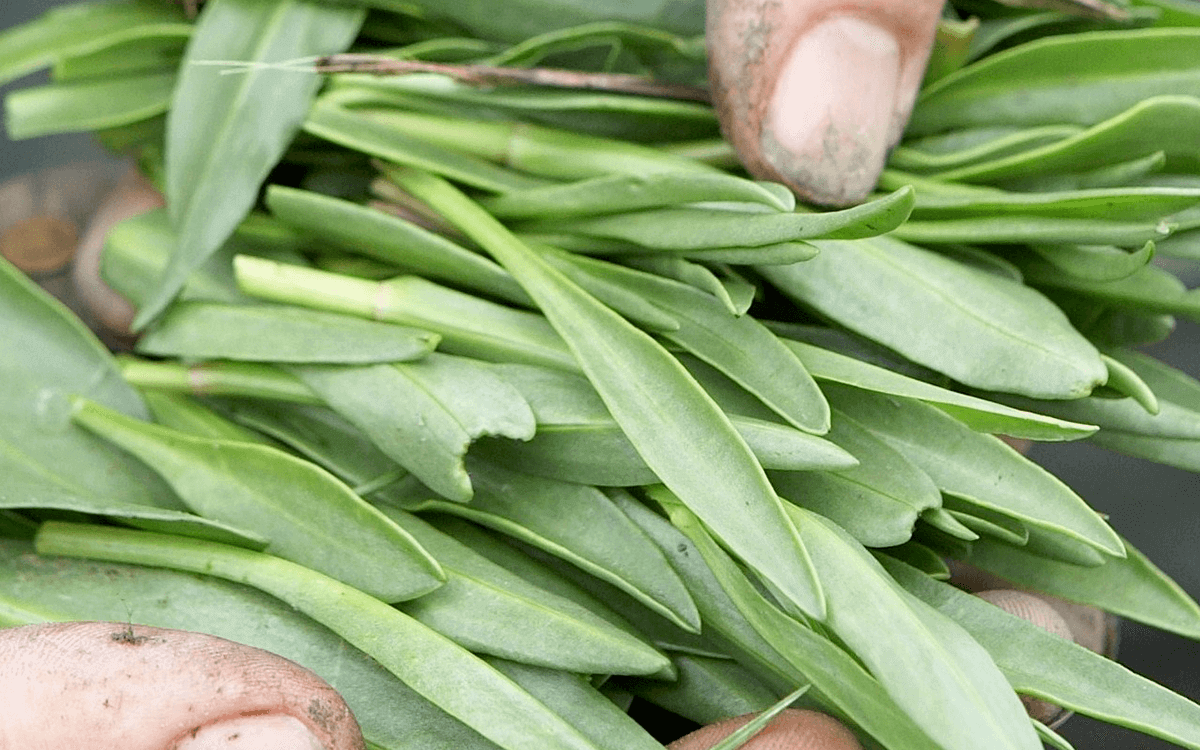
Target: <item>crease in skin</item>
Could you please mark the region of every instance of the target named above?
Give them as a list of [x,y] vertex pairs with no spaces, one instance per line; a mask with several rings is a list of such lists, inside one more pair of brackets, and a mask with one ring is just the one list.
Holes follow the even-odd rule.
[[922,80],[943,4],[942,0],[839,0],[823,2],[782,2],[778,0],[709,0],[706,27],[712,95],[722,129],[748,170],[757,177],[784,182],[806,201],[829,206],[848,206],[864,199],[874,186],[889,151],[901,138]]
[[340,695],[313,673],[275,654],[208,635],[119,623],[45,623],[0,631],[0,694],[6,698],[0,710],[0,748],[77,747],[83,737],[91,750],[207,750],[218,747],[236,750],[243,734],[265,740],[252,747],[321,748],[325,750],[362,750],[365,746],[356,721]]

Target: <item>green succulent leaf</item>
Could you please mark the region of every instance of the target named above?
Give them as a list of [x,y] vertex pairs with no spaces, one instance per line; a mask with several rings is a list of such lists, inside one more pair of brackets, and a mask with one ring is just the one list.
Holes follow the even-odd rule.
[[74,3],[53,9],[34,21],[6,30],[0,37],[0,83],[5,83],[70,57],[95,52],[133,40],[166,37],[185,39],[191,34],[191,26],[180,9],[148,0],[118,1],[114,2]]
[[338,634],[347,643],[361,650],[423,697],[506,750],[517,750],[534,741],[538,747],[556,750],[597,750],[596,746],[542,703],[474,655],[392,607],[360,591],[305,567],[265,554],[217,544],[164,535],[48,521],[40,530],[35,544],[39,554],[98,559],[190,571],[244,583],[280,599]]
[[1050,398],[1078,398],[1103,382],[1107,372],[1095,348],[1078,334],[1054,304],[1029,288],[889,237],[852,241],[815,240],[822,253],[804,264],[758,267],[759,272],[788,296],[845,326],[891,348],[913,361],[942,372],[958,381],[985,390],[1037,394]]
[[309,0],[282,0],[273,4],[247,0],[214,0],[205,4],[184,58],[167,121],[165,195],[177,243],[154,293],[139,310],[134,327],[141,328],[158,316],[179,292],[190,274],[221,246],[254,205],[262,182],[296,133],[315,96],[320,81],[319,77],[271,69],[251,69],[237,75],[223,75],[213,61],[270,63],[341,51],[353,41],[366,14],[362,9],[330,6]]
[[168,109],[177,77],[172,73],[154,72],[136,76],[124,76],[107,79],[60,83],[15,91],[6,98],[6,127],[10,138],[17,140],[53,134],[115,128],[139,122],[165,113]]
[[1100,566],[1084,567],[1036,556],[1017,548],[997,542],[981,540],[973,544],[969,562],[1019,585],[1069,600],[1098,607],[1146,624],[1195,639],[1200,639],[1200,606],[1147,558],[1125,541],[1126,557],[1106,557]]
[[[443,180],[425,173],[407,172],[401,185],[435,208],[494,255],[525,288],[569,346],[583,370],[626,435],[654,473],[698,511],[721,540],[804,610],[819,617],[823,610],[821,590],[797,534],[752,452],[720,409],[666,350],[564,277],[469,199]],[[676,449],[681,443],[690,445],[685,453]],[[728,499],[739,498],[735,510]]]
[[422,697],[363,652],[347,648],[340,636],[286,604],[249,586],[167,569],[37,556],[31,543],[0,539],[0,624],[7,626],[49,621],[94,621],[127,622],[210,634],[279,654],[317,673],[345,698],[368,741],[382,747],[401,748],[415,744],[431,750],[496,750],[496,746]]
[[266,445],[199,438],[125,416],[88,400],[76,401],[72,420],[138,457],[163,477],[189,506],[203,516],[251,529],[267,540],[266,552],[315,568],[390,602],[417,597],[438,587],[445,578],[438,564],[411,536],[322,469]]
[[137,343],[137,351],[142,354],[183,357],[190,359],[221,359],[268,362],[350,364],[408,361],[419,359],[433,351],[440,339],[436,334],[413,328],[361,319],[356,317],[283,305],[237,305],[185,301],[172,306]]
[[1124,726],[1191,748],[1200,748],[1200,706],[1104,657],[1059,637],[947,584],[941,584],[898,562],[884,560],[883,565],[906,589],[960,624],[988,651],[1016,690],[1099,719]]
[[481,363],[470,359],[435,353],[417,362],[362,366],[314,365],[291,366],[291,370],[341,416],[366,433],[379,449],[443,496],[464,503],[472,496],[472,484],[463,463],[468,446],[482,435],[500,435],[527,441],[535,433],[535,419],[530,407],[518,391]]
[[1200,69],[1196,63],[1200,42],[1200,30],[1181,28],[1115,30],[1045,37],[987,57],[939,81],[921,93],[910,126],[910,133],[919,134],[972,126],[1075,124],[1089,126],[1110,118],[1146,99],[1161,94],[1200,95]]

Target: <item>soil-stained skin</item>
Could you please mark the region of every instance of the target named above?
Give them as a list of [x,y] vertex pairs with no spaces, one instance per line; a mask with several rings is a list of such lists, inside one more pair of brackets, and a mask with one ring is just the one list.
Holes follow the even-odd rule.
[[0,747],[78,747],[84,737],[92,750],[182,750],[189,747],[243,747],[254,737],[269,739],[268,746],[360,750],[365,744],[350,709],[334,689],[310,671],[274,654],[207,635],[127,624],[90,622],[34,625],[0,631],[0,687]]

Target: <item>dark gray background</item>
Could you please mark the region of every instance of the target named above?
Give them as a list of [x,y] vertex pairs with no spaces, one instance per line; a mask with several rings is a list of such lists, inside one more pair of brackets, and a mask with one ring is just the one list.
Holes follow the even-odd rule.
[[[1200,475],[1121,456],[1083,443],[1036,446],[1032,456],[1087,499],[1097,510],[1110,514],[1112,525],[1194,597],[1200,598],[1200,560],[1196,559],[1200,534]],[[1200,644],[1133,623],[1123,622],[1120,660],[1135,671],[1168,686],[1194,700],[1200,700]],[[106,156],[85,137],[53,136],[15,143],[0,135],[0,181],[29,171]],[[1060,731],[1080,750],[1165,750],[1173,745],[1081,717],[1074,717]],[[1154,355],[1196,377],[1200,377],[1200,326],[1183,320],[1171,339],[1148,350]],[[20,23],[59,3],[54,0],[0,0],[0,31]],[[45,80],[44,75],[35,75],[1,88],[0,93],[22,85]],[[1190,287],[1200,283],[1200,274],[1187,279]]]

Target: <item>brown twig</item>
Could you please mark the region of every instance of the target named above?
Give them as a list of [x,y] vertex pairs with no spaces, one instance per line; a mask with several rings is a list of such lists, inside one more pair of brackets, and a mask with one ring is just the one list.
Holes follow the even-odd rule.
[[472,64],[450,64],[398,59],[366,54],[345,53],[319,57],[315,63],[315,71],[323,73],[340,73],[353,72],[380,75],[401,75],[417,73],[436,73],[446,75],[468,84],[485,85],[515,83],[539,86],[613,92],[708,103],[710,99],[707,89],[687,85],[657,82],[637,75],[581,72],[572,70],[545,68],[519,68]]

